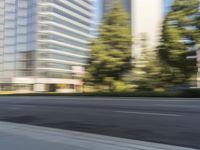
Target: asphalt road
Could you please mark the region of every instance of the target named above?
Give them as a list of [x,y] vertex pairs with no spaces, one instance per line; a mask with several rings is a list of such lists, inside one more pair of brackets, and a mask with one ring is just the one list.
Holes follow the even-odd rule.
[[171,98],[108,98],[104,97],[100,98],[78,97],[54,97],[0,97],[0,121],[6,121],[43,126],[81,131],[100,134],[139,140],[182,146],[200,149],[200,99],[193,99],[187,98],[183,99]]

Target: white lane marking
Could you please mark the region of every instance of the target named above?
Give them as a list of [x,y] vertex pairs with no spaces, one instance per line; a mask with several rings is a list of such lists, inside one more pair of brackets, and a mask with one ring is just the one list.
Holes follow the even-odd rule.
[[175,117],[179,117],[183,115],[173,114],[157,113],[154,113],[142,112],[128,111],[114,111],[118,113],[132,114],[145,115],[149,115],[160,116],[164,116]]

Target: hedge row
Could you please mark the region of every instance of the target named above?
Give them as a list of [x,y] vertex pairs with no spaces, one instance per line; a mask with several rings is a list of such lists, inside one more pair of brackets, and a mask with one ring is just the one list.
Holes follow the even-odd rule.
[[89,96],[98,97],[96,96],[105,97],[199,97],[200,99],[200,89],[189,89],[191,90],[187,90],[175,92],[157,92],[145,91],[127,92],[103,92],[85,93],[35,93],[17,94],[1,94],[0,96]]

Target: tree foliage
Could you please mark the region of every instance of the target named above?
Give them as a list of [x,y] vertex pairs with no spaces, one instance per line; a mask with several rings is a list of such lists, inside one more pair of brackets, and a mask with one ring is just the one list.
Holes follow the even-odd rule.
[[142,33],[140,42],[141,44],[141,50],[142,52],[140,57],[134,60],[134,65],[132,73],[132,82],[133,88],[136,90],[149,91],[163,90],[163,86],[161,80],[160,81],[162,67],[161,66],[159,61],[157,58],[157,54],[155,49],[149,49],[147,43],[148,43],[148,39],[146,35]]
[[167,67],[168,74],[167,78],[163,78],[164,81],[165,79],[168,83],[177,84],[182,84],[186,83],[191,76],[195,73],[196,73],[196,59],[188,59],[188,56],[196,56],[195,51],[192,50],[198,42],[197,37],[200,36],[196,34],[200,32],[199,31],[197,27],[198,19],[199,0],[175,0],[172,6],[170,11],[165,18],[163,24],[161,40],[161,44],[159,48],[159,56],[162,64]]
[[99,86],[104,86],[109,87],[110,90],[115,90],[115,85],[123,85],[123,79],[125,74],[128,73],[131,68],[131,50],[132,40],[130,28],[128,15],[120,4],[121,3],[114,3],[112,9],[104,16],[99,32],[99,36],[92,42],[90,47],[91,49],[91,55],[90,59],[86,68],[86,75],[85,79],[86,83],[91,85],[101,87]]
[[195,37],[198,45],[199,43],[200,45],[200,12],[198,12],[197,20],[196,23],[197,31],[195,35]]

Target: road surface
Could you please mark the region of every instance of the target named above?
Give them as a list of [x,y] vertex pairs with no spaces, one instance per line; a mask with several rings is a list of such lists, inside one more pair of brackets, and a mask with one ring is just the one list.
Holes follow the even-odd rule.
[[174,145],[200,149],[200,99],[182,98],[133,98],[89,97],[54,97],[51,96],[47,97],[0,97],[0,121],[4,121],[43,126],[65,129],[79,131],[87,132],[126,138]]

